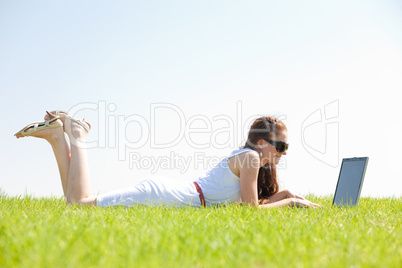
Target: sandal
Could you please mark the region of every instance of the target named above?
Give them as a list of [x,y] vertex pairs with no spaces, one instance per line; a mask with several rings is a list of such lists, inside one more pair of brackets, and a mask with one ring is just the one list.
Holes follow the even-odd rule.
[[[47,120],[43,122],[36,122],[28,124],[28,125],[13,135],[16,136],[18,139],[17,135],[20,134],[24,137],[29,136],[34,133],[41,130],[50,128],[54,128],[63,127],[63,124],[57,123],[50,125],[50,123],[60,118],[61,117],[51,115],[51,119]],[[27,132],[25,131],[28,130]]]
[[58,111],[54,111],[50,112],[46,111],[46,113],[50,116],[55,116],[65,118],[71,119],[69,120],[76,122],[84,128],[88,133],[91,128],[91,126],[87,121],[86,123],[85,119],[79,120],[75,118],[74,118],[66,112],[57,110]]

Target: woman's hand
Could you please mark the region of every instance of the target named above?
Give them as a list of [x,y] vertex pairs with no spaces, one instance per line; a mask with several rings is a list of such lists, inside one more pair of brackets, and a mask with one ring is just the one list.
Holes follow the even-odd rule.
[[317,207],[321,207],[320,205],[312,202],[306,199],[302,196],[295,194],[294,194],[288,190],[286,190],[288,193],[288,198],[294,199],[291,201],[291,205],[299,207],[311,207],[315,208]]
[[[261,208],[265,208],[282,207],[286,207],[291,206],[289,207],[308,208],[316,208],[321,207],[321,206],[303,198],[303,197],[296,195],[292,195],[295,197],[286,198],[274,201],[270,200],[272,202],[267,203],[263,203],[258,206]],[[284,191],[280,192],[284,195]]]
[[295,194],[288,190],[283,190],[286,191],[287,197],[285,198],[295,198],[299,199],[306,200],[304,197],[299,195]]
[[290,198],[289,206],[295,206],[299,208],[302,207],[309,207],[314,208],[321,207],[320,205],[307,200],[303,198],[303,199],[298,198],[294,197],[295,198]]
[[290,191],[285,189],[271,196],[267,199],[261,200],[261,204],[274,203],[280,201],[284,199],[295,198],[303,200],[305,200],[305,198],[299,195],[295,194],[294,194]]

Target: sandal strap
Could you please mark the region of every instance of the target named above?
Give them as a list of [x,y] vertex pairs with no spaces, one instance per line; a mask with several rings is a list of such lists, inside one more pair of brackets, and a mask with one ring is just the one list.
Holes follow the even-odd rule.
[[21,133],[23,137],[29,136],[33,133],[40,130],[48,128],[53,128],[62,127],[63,125],[63,124],[58,123],[50,125],[50,123],[60,118],[58,117],[57,117],[41,122],[35,122],[30,124],[25,127],[19,132],[17,133]]

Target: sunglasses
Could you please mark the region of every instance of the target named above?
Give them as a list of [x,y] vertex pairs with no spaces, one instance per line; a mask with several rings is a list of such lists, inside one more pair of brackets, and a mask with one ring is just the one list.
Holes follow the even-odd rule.
[[282,153],[289,149],[289,144],[286,143],[281,141],[275,141],[268,139],[263,139],[272,145],[274,146],[277,151],[277,152]]

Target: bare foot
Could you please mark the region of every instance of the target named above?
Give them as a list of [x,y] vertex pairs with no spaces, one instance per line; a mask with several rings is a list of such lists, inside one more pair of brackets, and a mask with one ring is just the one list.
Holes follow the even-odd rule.
[[81,141],[85,140],[86,136],[87,136],[88,132],[84,127],[83,125],[85,125],[89,127],[89,124],[82,120],[79,121],[81,122],[78,122],[69,118],[64,118],[64,130],[68,136],[69,136],[70,140],[75,139],[79,141]]

